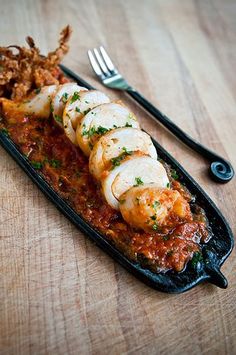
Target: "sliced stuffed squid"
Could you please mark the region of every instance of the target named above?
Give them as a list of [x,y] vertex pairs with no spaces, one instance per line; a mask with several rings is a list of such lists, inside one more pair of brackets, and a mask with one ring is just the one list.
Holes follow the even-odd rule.
[[135,115],[131,112],[126,107],[121,104],[112,102],[114,103],[108,103],[97,106],[84,116],[84,117],[78,125],[76,131],[76,138],[79,145],[81,149],[85,155],[89,156],[94,145],[100,136],[104,134],[110,130],[115,129],[121,127],[130,127],[139,128],[139,124],[136,119]]
[[146,133],[138,129],[130,127],[123,127],[111,131],[107,133],[98,140],[95,145],[90,155],[89,162],[89,169],[91,174],[98,180],[102,177],[102,173],[110,166],[118,166],[126,157],[130,155],[134,152],[140,152],[144,154],[148,155],[154,159],[157,159],[157,153],[149,135]]
[[79,86],[78,84],[74,83],[70,82],[72,83],[67,83],[59,86],[57,91],[52,99],[51,106],[51,110],[53,114],[53,116],[56,122],[59,126],[63,127],[63,111],[68,100],[71,95],[76,94],[78,95],[81,90],[85,91],[88,90],[84,87]]
[[119,166],[113,168],[112,170],[108,171],[106,177],[103,178],[101,182],[102,186],[102,191],[106,200],[110,206],[115,209],[119,209],[119,204],[120,196],[126,191],[133,187],[139,186],[148,183],[154,183],[161,188],[165,188],[169,186],[169,180],[165,169],[162,164],[158,161],[148,156],[139,156],[134,155],[127,160],[122,162]]
[[63,114],[63,124],[65,132],[67,136],[71,141],[73,143],[77,145],[76,136],[75,131],[78,124],[82,117],[92,109],[97,106],[101,104],[110,102],[108,96],[101,92],[96,90],[83,91],[75,92],[69,97],[64,109]]
[[120,211],[125,221],[135,228],[139,228],[149,232],[155,230],[161,231],[164,227],[173,228],[183,222],[192,220],[192,215],[190,209],[189,203],[182,197],[178,191],[166,188],[160,188],[159,184],[143,184],[145,185],[130,188],[130,189],[120,196]]
[[35,117],[44,118],[49,118],[51,111],[51,101],[53,96],[56,92],[59,86],[56,85],[52,85],[48,86],[44,86],[43,88],[35,90],[34,94],[25,101],[21,103],[14,102],[14,101],[3,98],[1,100],[3,107],[4,112],[14,111],[21,112],[25,114],[31,114]]

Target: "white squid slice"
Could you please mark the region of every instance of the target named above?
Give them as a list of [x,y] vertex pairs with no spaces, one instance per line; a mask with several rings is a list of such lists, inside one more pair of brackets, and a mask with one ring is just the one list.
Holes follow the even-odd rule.
[[93,108],[101,104],[110,102],[108,96],[101,92],[96,90],[89,90],[85,91],[80,91],[78,95],[71,95],[68,100],[65,106],[63,113],[63,124],[65,132],[67,136],[73,143],[77,145],[76,136],[75,131],[78,123],[86,113]]
[[25,114],[32,114],[36,117],[44,118],[48,118],[50,116],[51,108],[51,99],[53,95],[54,95],[56,91],[58,86],[54,85],[49,85],[51,86],[45,86],[41,89],[39,93],[34,95],[33,97],[28,100],[21,103],[17,103],[11,100],[3,99],[2,100],[4,111],[12,110],[16,110],[17,112],[21,112]]
[[55,121],[59,126],[63,127],[63,111],[68,100],[70,96],[82,90],[88,90],[85,88],[80,86],[75,83],[65,83],[67,84],[59,85],[59,86],[57,91],[54,96],[52,100],[51,106],[53,114]]
[[158,230],[159,228],[167,226],[174,227],[177,218],[178,223],[186,218],[191,219],[191,211],[188,203],[180,194],[177,190],[162,188],[157,184],[146,184],[136,187],[132,187],[120,196],[120,210],[124,220],[132,226],[138,228],[148,231]]
[[106,131],[121,127],[130,126],[135,128],[139,128],[139,124],[136,119],[135,115],[131,112],[124,106],[118,103],[108,103],[97,106],[84,116],[84,117],[78,125],[76,131],[76,135],[77,141],[80,147],[85,154],[85,155],[89,156],[91,152],[92,148],[99,136],[106,132]]
[[157,159],[157,153],[149,135],[146,133],[138,129],[130,127],[123,127],[111,131],[107,133],[98,140],[95,145],[90,155],[89,162],[89,168],[90,172],[96,179],[100,179],[103,172],[111,163],[111,159],[118,157],[122,154],[125,156],[125,152],[134,152],[138,151],[144,154],[148,155],[154,159]]
[[105,103],[109,103],[110,101],[109,97],[103,93],[97,90],[88,90],[86,91],[80,91],[78,97],[78,99],[74,100],[72,94],[70,97],[67,103],[66,103],[63,115],[65,115],[71,120],[73,128],[76,129],[78,123],[87,112],[97,106]]
[[134,186],[138,186],[142,184],[153,183],[157,184],[161,188],[169,186],[169,180],[165,169],[162,164],[158,161],[147,156],[135,157],[131,156],[129,160],[123,162],[117,167],[110,171],[106,177],[102,181],[102,190],[106,200],[110,206],[115,209],[119,209],[119,199],[122,194],[129,189]]

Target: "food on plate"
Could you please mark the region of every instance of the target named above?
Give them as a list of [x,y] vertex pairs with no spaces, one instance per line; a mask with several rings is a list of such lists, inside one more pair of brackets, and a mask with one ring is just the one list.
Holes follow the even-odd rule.
[[66,26],[61,33],[61,37],[59,41],[59,47],[54,51],[50,52],[47,56],[43,56],[35,45],[34,40],[29,36],[25,39],[30,48],[13,45],[6,47],[0,47],[0,96],[13,99],[16,101],[21,101],[29,94],[36,89],[44,86],[55,85],[66,82],[67,80],[59,69],[58,65],[64,56],[69,51],[68,42],[71,34],[71,30],[70,26]]
[[58,86],[56,85],[49,85],[51,86],[46,86],[30,95],[27,100],[25,100],[21,103],[16,102],[5,98],[1,99],[0,100],[2,103],[4,112],[8,111],[8,113],[13,112],[13,113],[17,110],[23,114],[28,115],[32,114],[36,117],[45,118],[49,118],[51,111],[51,101],[53,96],[57,90]]
[[172,229],[181,223],[192,221],[192,215],[189,204],[177,190],[173,190],[165,187],[160,187],[160,185],[155,183],[156,184],[144,184],[133,187],[125,191],[120,197],[120,211],[124,220],[135,227],[148,231],[157,230],[162,231],[167,228]]
[[59,124],[62,128],[63,124],[63,112],[69,97],[72,96],[78,96],[80,91],[83,90],[88,90],[85,88],[80,86],[75,83],[67,83],[59,86],[54,96],[51,101],[51,108],[53,115],[54,118],[57,124]]
[[86,91],[80,91],[77,96],[74,92],[69,98],[66,104],[64,111],[64,116],[67,116],[68,118],[72,123],[73,128],[76,129],[77,126],[79,122],[83,117],[87,113],[92,109],[97,106],[105,103],[109,103],[110,101],[109,97],[105,94],[97,90],[87,90],[86,88]]
[[[148,156],[141,156],[134,154],[127,161],[123,161],[120,165],[115,167],[109,171],[106,177],[102,179],[101,183],[102,185],[102,190],[107,201],[109,205],[115,209],[119,209],[120,196],[125,192],[134,186],[144,185],[154,183],[161,188],[169,186],[169,180],[165,169],[161,163],[157,160],[153,159]],[[140,215],[137,215],[137,221]]]
[[186,188],[179,182],[177,173],[159,158],[149,135],[141,130],[136,117],[122,102],[112,102],[108,96],[97,90],[90,90],[68,81],[58,67],[59,61],[68,49],[67,43],[71,30],[67,26],[62,33],[59,48],[45,57],[41,56],[32,39],[28,38],[29,49],[17,47],[18,54],[13,54],[11,48],[0,47],[0,64],[2,68],[0,75],[0,109],[1,113],[0,130],[9,136],[32,165],[67,203],[93,227],[101,233],[131,260],[138,262],[156,272],[165,272],[169,270],[179,271],[183,270],[188,261],[201,251],[200,242],[207,242],[210,237],[207,219],[203,210],[194,204],[194,200]]
[[101,104],[110,102],[108,96],[101,92],[96,90],[88,90],[86,91],[78,91],[80,92],[75,91],[68,99],[63,112],[63,123],[65,132],[67,136],[73,143],[77,145],[77,141],[75,131],[79,123],[84,116],[93,108]]
[[97,180],[101,179],[102,173],[110,167],[114,167],[119,165],[126,157],[134,152],[140,152],[144,154],[148,155],[154,159],[157,159],[157,155],[156,150],[151,140],[150,136],[146,133],[136,128],[128,127],[123,127],[112,130],[103,135],[97,142],[94,146],[90,155],[89,162],[89,166],[90,172]]
[[139,124],[134,114],[130,110],[120,103],[111,102],[100,105],[94,108],[86,114],[78,125],[76,129],[76,135],[77,141],[81,149],[87,157],[89,156],[95,143],[99,137],[110,130],[122,127],[130,127],[139,128]]

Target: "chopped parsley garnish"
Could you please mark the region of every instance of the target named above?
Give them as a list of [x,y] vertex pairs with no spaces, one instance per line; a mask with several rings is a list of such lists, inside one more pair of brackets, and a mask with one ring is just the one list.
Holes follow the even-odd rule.
[[96,133],[96,129],[94,126],[92,127],[88,130],[87,130],[84,128],[82,132],[82,136],[88,136],[88,138],[89,138],[95,134]]
[[129,124],[127,121],[125,127],[132,127],[132,124]]
[[9,133],[8,129],[4,128],[2,128],[1,131],[4,135],[9,136]]
[[153,223],[152,229],[156,231],[157,229],[158,231],[158,224],[156,222],[154,225]]
[[43,163],[42,162],[32,161],[31,162],[32,166],[36,169],[41,169],[43,167]]
[[170,183],[168,182],[166,186],[168,188],[170,188]]
[[85,100],[84,102],[87,104],[89,104],[89,101]]
[[75,91],[77,92],[74,92],[73,96],[71,98],[70,102],[72,103],[78,100],[80,100],[80,97],[79,92]]
[[163,238],[164,241],[166,241],[170,239],[171,238],[167,235],[164,235]]
[[82,136],[88,136],[88,138],[92,137],[94,135],[99,134],[97,135],[102,135],[109,131],[111,129],[108,129],[104,127],[100,126],[96,129],[96,128],[97,127],[93,126],[88,130],[84,129],[82,133]]
[[60,100],[61,101],[62,101],[65,105],[68,99],[68,93],[66,92],[64,93],[63,94]]
[[35,93],[38,94],[41,92],[41,88],[40,87],[36,89],[35,88]]
[[96,131],[96,134],[104,134],[110,130],[111,129],[104,128],[106,127],[99,126]]
[[166,255],[168,257],[172,256],[174,253],[174,251],[173,250],[169,250]]
[[156,200],[156,202],[155,200],[152,206],[154,210],[155,209],[156,211],[157,207],[158,207],[162,204],[160,202]]
[[56,114],[55,113],[54,117],[57,122],[62,123],[63,121],[62,122],[62,117]]
[[76,106],[75,109],[76,112],[80,113],[80,108]]
[[53,159],[49,161],[49,163],[52,167],[56,168],[60,167],[61,163],[59,160]]
[[51,99],[50,101],[50,112],[53,112],[54,110],[54,109]]
[[136,184],[132,186],[136,187],[140,185],[143,185],[144,183],[141,178],[142,177],[135,177],[135,180]]
[[132,151],[128,151],[125,147],[122,148],[123,152],[120,155],[116,157],[111,159],[112,166],[113,168],[120,165],[121,161],[125,159],[125,157],[132,154]]
[[173,169],[171,172],[171,177],[175,180],[177,180],[179,177],[176,171]]
[[85,115],[91,111],[91,109],[89,108],[82,113]]
[[192,266],[195,266],[193,267],[197,266],[198,262],[201,262],[203,259],[202,253],[200,252],[195,252],[192,258],[191,262]]
[[154,215],[150,217],[152,220],[156,220],[157,216],[155,215]]

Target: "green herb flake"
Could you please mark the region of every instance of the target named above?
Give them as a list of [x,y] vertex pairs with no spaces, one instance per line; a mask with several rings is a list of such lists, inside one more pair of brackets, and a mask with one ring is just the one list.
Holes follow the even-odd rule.
[[157,208],[158,207],[162,204],[160,202],[156,200],[156,202],[155,200],[153,204],[152,205],[153,209],[156,210]]
[[155,215],[154,215],[150,217],[152,220],[156,220],[157,216]]
[[170,239],[169,235],[165,235],[164,237],[163,235],[163,240],[166,241]]
[[8,137],[9,137],[9,132],[7,128],[2,128],[1,130],[1,134],[2,133]]
[[171,172],[171,177],[175,180],[177,180],[179,177],[176,171],[173,169]]
[[53,113],[54,109],[51,99],[50,101],[50,112]]
[[174,253],[174,251],[173,250],[169,250],[166,255],[168,257],[172,256]]
[[55,120],[59,123],[62,123],[63,122],[62,117],[56,114],[54,116]]
[[31,161],[31,164],[34,168],[38,170],[42,168],[43,167],[43,163],[41,162],[35,161]]
[[127,122],[126,121],[125,127],[132,127],[132,124],[131,124]]
[[154,225],[153,223],[152,229],[155,231],[159,230],[157,229],[159,228],[157,223],[155,223]]
[[67,103],[68,97],[68,93],[66,92],[64,93],[63,94],[60,99],[60,101],[62,101],[65,105]]
[[61,166],[61,162],[59,160],[53,159],[49,161],[49,163],[52,167],[57,168]]
[[140,185],[143,185],[144,183],[141,178],[142,177],[135,177],[135,182],[137,183],[132,186],[136,187]]
[[79,92],[75,91],[77,92],[74,92],[73,96],[71,98],[70,102],[73,103],[78,100],[80,100],[80,97]]
[[87,104],[89,104],[89,101],[85,100],[84,102]]
[[76,112],[80,113],[81,112],[79,107],[76,106],[75,109]]
[[170,188],[170,183],[168,182],[166,186],[168,188]]
[[132,151],[128,151],[125,147],[122,148],[123,152],[120,155],[111,159],[112,166],[113,168],[120,165],[121,161],[125,159],[125,157],[132,154]]
[[40,87],[36,89],[35,90],[35,94],[39,94],[41,92],[41,88]]
[[202,253],[200,252],[195,252],[192,258],[191,262],[192,266],[196,267],[198,263],[202,261],[203,259]]
[[91,111],[91,109],[89,107],[87,110],[83,111],[84,116],[85,115]]
[[99,126],[96,131],[96,134],[102,135],[109,131],[111,129],[104,128],[106,127]]

